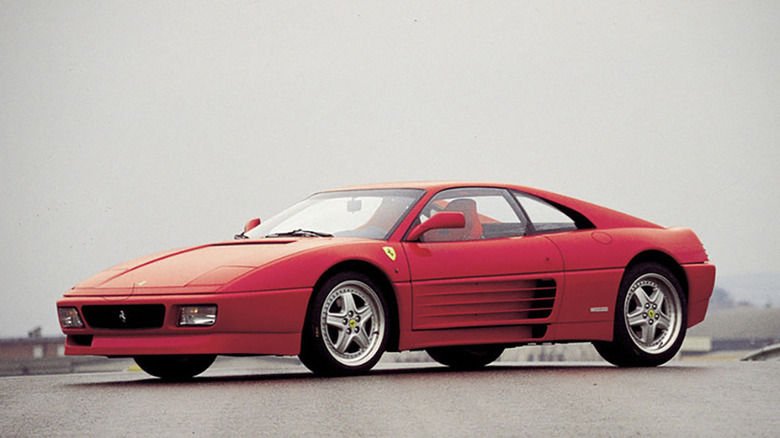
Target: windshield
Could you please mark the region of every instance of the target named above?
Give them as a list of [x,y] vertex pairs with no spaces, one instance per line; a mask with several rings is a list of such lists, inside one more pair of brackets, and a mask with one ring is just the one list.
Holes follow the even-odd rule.
[[416,189],[377,189],[375,190],[354,190],[318,193],[304,200],[262,223],[261,225],[246,233],[247,237],[254,238],[289,236],[298,236],[313,237],[317,236],[356,237],[385,240],[424,192]]

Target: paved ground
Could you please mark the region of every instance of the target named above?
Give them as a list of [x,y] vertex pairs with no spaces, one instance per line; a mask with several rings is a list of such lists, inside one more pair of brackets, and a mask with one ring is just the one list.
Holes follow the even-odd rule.
[[348,437],[375,436],[659,436],[776,436],[780,428],[780,362],[677,362],[656,369],[621,369],[598,363],[500,363],[478,372],[453,372],[433,364],[381,364],[370,376],[318,379],[292,361],[243,358],[221,360],[201,377],[189,383],[166,383],[150,378],[140,371],[0,378],[0,430],[4,437],[21,436],[337,436]]

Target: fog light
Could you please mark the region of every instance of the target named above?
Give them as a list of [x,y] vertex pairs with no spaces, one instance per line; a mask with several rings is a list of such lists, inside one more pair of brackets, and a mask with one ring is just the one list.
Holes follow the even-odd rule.
[[79,314],[77,309],[73,307],[58,307],[58,313],[60,324],[63,329],[84,328],[84,324]]
[[178,326],[211,326],[215,324],[217,316],[217,305],[189,305],[180,307],[179,320]]

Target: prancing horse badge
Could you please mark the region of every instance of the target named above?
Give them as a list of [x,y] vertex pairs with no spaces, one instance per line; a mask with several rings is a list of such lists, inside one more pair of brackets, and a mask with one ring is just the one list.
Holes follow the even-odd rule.
[[397,260],[396,259],[396,252],[394,248],[393,247],[385,246],[383,249],[387,256],[393,261]]

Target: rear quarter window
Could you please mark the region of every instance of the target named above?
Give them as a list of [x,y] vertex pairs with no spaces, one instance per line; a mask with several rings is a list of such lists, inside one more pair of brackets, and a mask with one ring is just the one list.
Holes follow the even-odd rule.
[[521,192],[512,192],[524,211],[532,225],[534,230],[534,234],[551,233],[577,230],[579,227],[574,219],[555,206],[537,197]]

